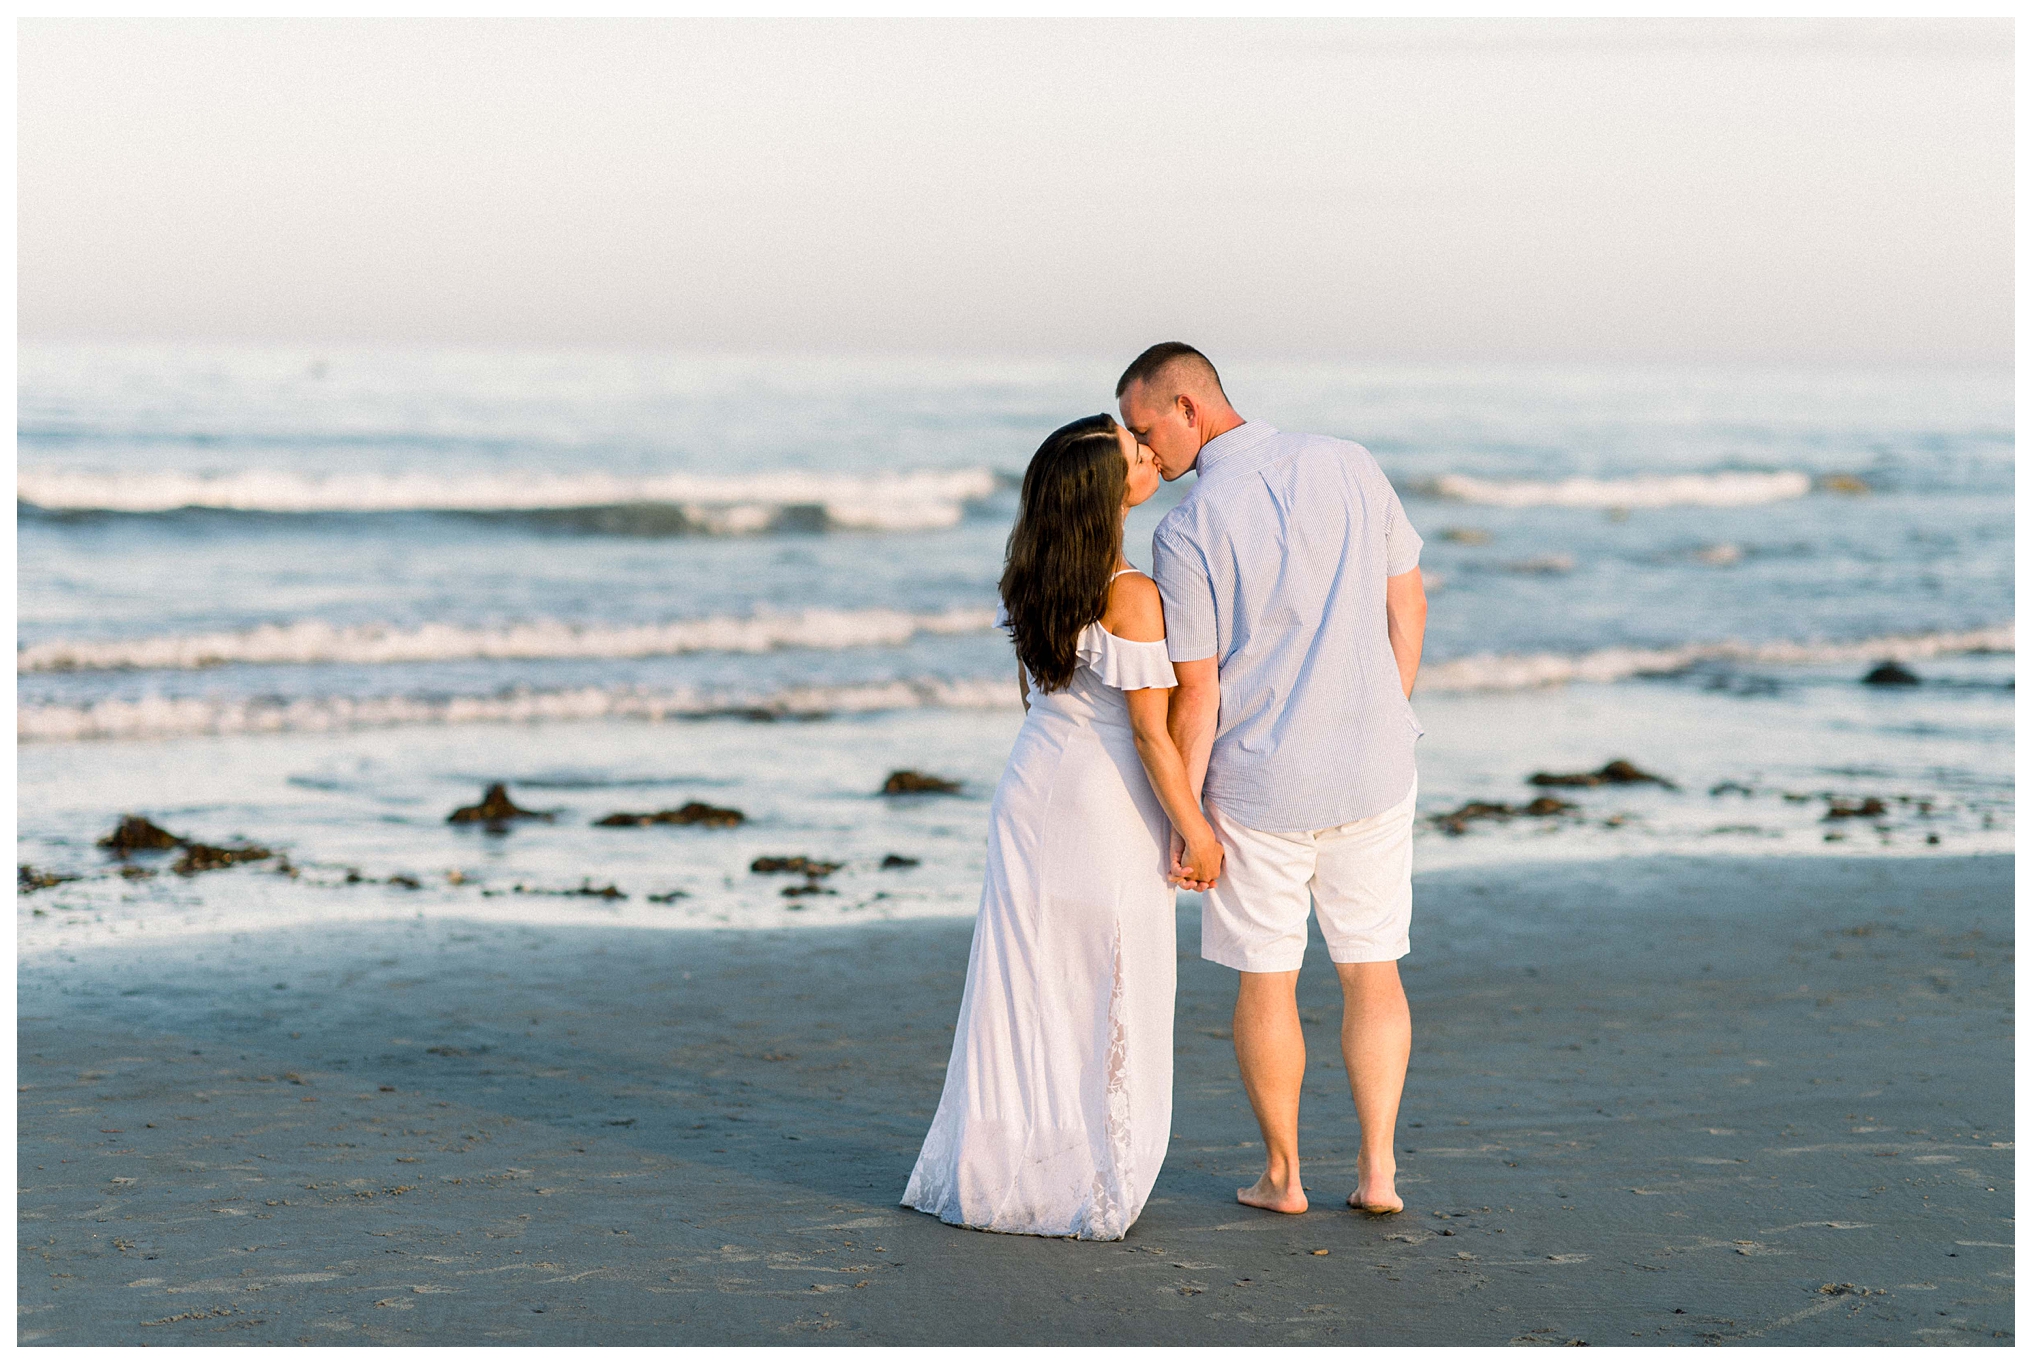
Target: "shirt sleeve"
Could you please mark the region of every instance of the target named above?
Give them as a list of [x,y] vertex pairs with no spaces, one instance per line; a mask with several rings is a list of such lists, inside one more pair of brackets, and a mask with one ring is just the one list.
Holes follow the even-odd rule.
[[1407,573],[1418,566],[1423,541],[1409,521],[1398,496],[1385,477],[1383,484],[1388,496],[1384,525],[1386,565],[1386,575],[1392,577]]
[[1197,547],[1161,532],[1153,539],[1153,574],[1163,603],[1168,656],[1175,662],[1193,661],[1214,656],[1218,650],[1217,618],[1211,580],[1204,560]]

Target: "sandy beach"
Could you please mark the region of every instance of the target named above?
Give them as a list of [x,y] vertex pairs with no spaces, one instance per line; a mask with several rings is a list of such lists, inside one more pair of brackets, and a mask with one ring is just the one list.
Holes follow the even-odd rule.
[[1400,1135],[1405,1214],[1370,1220],[1339,1208],[1352,1180],[1352,1117],[1335,1046],[1338,996],[1317,943],[1300,993],[1312,1059],[1303,1132],[1314,1211],[1291,1219],[1236,1206],[1258,1154],[1227,1038],[1233,976],[1196,958],[1197,912],[1182,909],[1175,1136],[1151,1206],[1123,1243],[1083,1243],[970,1233],[895,1206],[939,1089],[972,926],[961,920],[752,932],[480,925],[446,916],[29,955],[19,967],[20,1342],[56,1345],[268,1343],[1421,1344],[2003,1344],[2012,1341],[2012,858],[1634,860],[1454,871],[1422,878],[1407,978],[1419,1031]]

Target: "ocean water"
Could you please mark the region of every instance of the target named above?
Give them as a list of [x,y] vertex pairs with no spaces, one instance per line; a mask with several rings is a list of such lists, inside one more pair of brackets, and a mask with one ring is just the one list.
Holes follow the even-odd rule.
[[[1017,476],[1045,432],[1110,405],[1111,363],[37,345],[21,348],[18,400],[18,860],[78,880],[20,897],[23,946],[334,916],[433,913],[718,926],[973,911],[988,797],[1019,719],[1008,644],[989,625]],[[1573,811],[1421,831],[1419,864],[1711,851],[1833,855],[2001,850],[2013,837],[2013,409],[2009,374],[1784,374],[1621,370],[1461,372],[1233,363],[1225,376],[1241,411],[1276,424],[1359,439],[1379,457],[1425,540],[1431,615],[1420,691],[1422,812],[1543,795],[1525,777],[1627,758],[1674,785],[1560,789]],[[287,853],[293,877],[261,864],[194,876],[119,877],[93,841],[130,810],[209,843],[244,837]],[[556,818],[497,835],[444,822],[493,780]],[[739,829],[592,827],[595,818],[698,799],[744,810]],[[754,857],[801,853],[844,863],[816,896],[747,869]],[[876,796],[887,772],[908,766],[963,781],[958,797]],[[1190,478],[1131,515],[1130,558],[1147,566],[1149,531]],[[1906,659],[1921,686],[1864,688],[1867,668]],[[1828,819],[1833,804],[1873,798],[1883,813]],[[626,899],[555,893],[613,885]]]

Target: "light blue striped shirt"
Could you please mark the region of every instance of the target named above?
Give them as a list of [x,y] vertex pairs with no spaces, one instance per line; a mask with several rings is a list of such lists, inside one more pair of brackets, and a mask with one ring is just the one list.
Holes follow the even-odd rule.
[[1205,795],[1232,820],[1268,832],[1318,830],[1379,814],[1405,798],[1415,777],[1414,743],[1422,731],[1405,696],[1388,636],[1385,579],[1416,568],[1422,543],[1378,463],[1362,445],[1328,437],[1287,433],[1253,420],[1208,442],[1198,454],[1196,484],[1154,532],[1153,573],[1163,599],[1168,650],[1174,662],[1217,658],[1221,710],[1205,786]]

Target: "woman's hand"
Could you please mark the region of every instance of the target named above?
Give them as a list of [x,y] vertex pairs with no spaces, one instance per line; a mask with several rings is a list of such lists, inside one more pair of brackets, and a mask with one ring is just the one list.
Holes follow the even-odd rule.
[[1173,854],[1177,873],[1175,880],[1181,888],[1200,891],[1209,889],[1217,882],[1224,865],[1224,849],[1208,823],[1202,820],[1197,828],[1175,836],[1174,841],[1183,841],[1183,855]]

